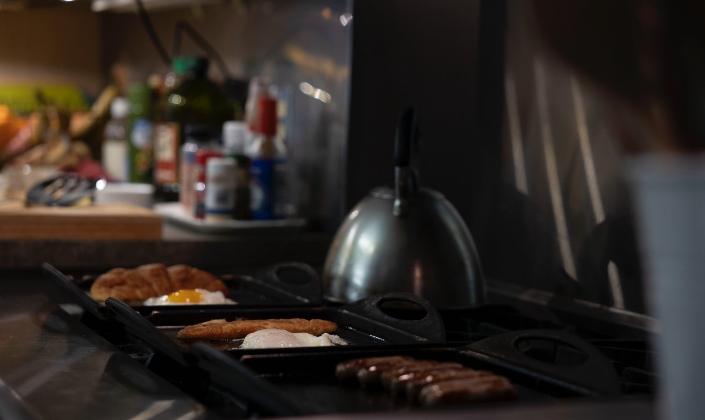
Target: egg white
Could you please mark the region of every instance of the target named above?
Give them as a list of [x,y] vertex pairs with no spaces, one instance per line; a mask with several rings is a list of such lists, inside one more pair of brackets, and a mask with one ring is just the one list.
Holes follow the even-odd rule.
[[263,329],[247,335],[240,346],[241,349],[283,348],[302,347],[319,347],[339,345],[347,345],[348,343],[339,336],[325,333],[318,337],[308,333],[293,333],[280,329]]

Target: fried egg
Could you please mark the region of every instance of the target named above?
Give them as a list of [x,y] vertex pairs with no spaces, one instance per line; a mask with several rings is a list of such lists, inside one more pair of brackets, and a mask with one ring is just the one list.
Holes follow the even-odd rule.
[[318,337],[308,333],[293,333],[280,329],[263,329],[247,335],[240,346],[241,349],[283,348],[302,347],[318,347],[340,345],[347,345],[348,343],[343,339],[336,335],[325,333]]
[[219,291],[212,292],[204,289],[182,289],[169,294],[151,298],[144,301],[144,305],[196,305],[219,304],[236,304],[236,302],[225,297],[223,293]]

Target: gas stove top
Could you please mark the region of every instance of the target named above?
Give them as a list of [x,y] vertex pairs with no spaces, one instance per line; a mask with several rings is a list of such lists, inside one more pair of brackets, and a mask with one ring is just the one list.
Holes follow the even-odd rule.
[[[558,398],[615,397],[652,396],[654,389],[653,354],[646,339],[611,337],[575,324],[567,325],[549,310],[542,308],[521,308],[505,305],[487,305],[470,309],[441,311],[447,341],[439,344],[417,345],[368,346],[361,350],[351,350],[347,354],[328,350],[308,349],[281,354],[276,352],[262,353],[219,358],[213,354],[198,353],[199,362],[185,370],[181,362],[169,358],[149,344],[134,339],[115,343],[130,356],[167,380],[173,383],[221,415],[240,417],[255,414],[281,415],[279,411],[269,411],[271,405],[252,403],[264,393],[267,400],[276,401],[282,394],[296,395],[298,399],[307,397],[308,414],[337,412],[335,407],[328,405],[319,406],[312,402],[317,397],[340,398],[334,391],[337,386],[320,373],[339,361],[356,357],[395,354],[404,354],[416,357],[455,360],[456,353],[464,355],[461,359],[466,365],[468,357],[483,367],[506,374],[531,393],[522,400],[535,402]],[[355,400],[338,399],[342,412],[356,413]],[[267,385],[256,395],[241,386],[252,381],[252,388],[262,386],[261,377]],[[399,410],[399,406],[387,406],[376,401],[370,406],[374,410]],[[413,314],[399,315],[403,318],[417,318]],[[310,390],[297,395],[300,386]],[[193,386],[210,381],[210,385]],[[285,411],[286,415],[298,413]],[[161,317],[154,318],[158,324]]]
[[[159,330],[140,330],[146,325],[156,325],[181,317],[196,319],[215,315],[204,309],[186,313],[178,311],[134,313],[132,320],[111,316],[101,319],[95,318],[95,313],[83,310],[73,296],[62,293],[43,300],[46,307],[60,303],[84,324],[81,331],[88,327],[111,342],[115,353],[131,361],[129,373],[141,366],[154,383],[170,383],[170,389],[179,389],[209,416],[238,418],[265,415],[381,413],[410,413],[411,408],[367,393],[343,394],[331,373],[336,363],[352,358],[382,355],[408,355],[416,358],[458,362],[468,367],[487,370],[507,376],[520,390],[519,401],[499,404],[507,408],[533,407],[535,403],[557,401],[597,401],[604,397],[632,399],[636,397],[652,398],[656,378],[652,368],[654,355],[649,346],[648,334],[614,325],[604,329],[590,319],[581,320],[538,305],[522,304],[489,304],[474,308],[439,311],[446,339],[441,342],[407,342],[404,337],[417,336],[403,331],[405,325],[417,323],[419,315],[403,308],[386,308],[389,315],[410,322],[392,323],[387,327],[400,330],[390,336],[380,330],[381,337],[390,341],[356,346],[346,349],[295,349],[291,351],[225,352],[199,345],[189,350],[182,346],[172,353],[167,341],[153,339],[163,335]],[[296,307],[232,309],[241,316],[285,314],[334,314],[347,309],[324,304]],[[37,322],[58,335],[56,318],[69,322],[65,315],[34,317]],[[358,335],[363,338],[364,329],[380,321],[360,320]],[[86,332],[80,332],[72,336],[81,338]]]

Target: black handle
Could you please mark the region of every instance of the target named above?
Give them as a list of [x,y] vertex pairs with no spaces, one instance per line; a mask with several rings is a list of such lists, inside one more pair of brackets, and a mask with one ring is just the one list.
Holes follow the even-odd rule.
[[211,380],[232,393],[233,396],[253,406],[260,414],[272,416],[288,416],[302,414],[301,409],[287,397],[283,395],[270,383],[260,378],[238,361],[221,351],[216,349],[205,343],[199,342],[192,345],[192,350],[197,359],[198,364],[211,375]]
[[395,163],[395,171],[394,175],[395,183],[395,198],[393,206],[393,214],[398,217],[405,217],[408,211],[410,197],[418,190],[418,184],[417,179],[411,165],[411,151],[413,139],[415,135],[415,116],[413,108],[405,108],[401,114],[397,126],[394,157]]
[[399,118],[396,133],[394,160],[396,167],[410,167],[412,140],[414,135],[415,125],[415,114],[413,108],[409,107],[403,110]]
[[[346,311],[363,316],[412,334],[432,342],[445,342],[445,328],[441,317],[437,310],[425,299],[409,293],[388,293],[383,295],[378,295],[372,296],[345,306],[341,310]],[[424,313],[423,316],[413,319],[404,319],[384,312],[382,305],[395,303],[395,302],[407,305],[411,304],[414,308],[422,309]]]
[[322,290],[321,282],[317,273],[310,265],[297,262],[286,262],[275,265],[267,270],[261,280],[268,286],[273,287],[288,294],[295,301],[305,303],[320,303],[322,300]]
[[581,338],[567,332],[558,330],[543,330],[539,329],[510,332],[490,337],[471,344],[467,348],[480,353],[523,367],[542,373],[548,376],[592,390],[603,395],[618,395],[620,391],[620,383],[612,362],[597,348]]
[[41,267],[46,276],[55,281],[58,286],[70,295],[81,308],[99,321],[108,321],[100,305],[91,298],[82,290],[76,285],[74,281],[49,263],[43,263]]
[[113,298],[108,298],[105,303],[107,308],[113,313],[115,320],[122,324],[126,331],[145,343],[157,352],[161,353],[183,365],[189,365],[192,361],[188,359],[188,355],[181,351],[179,347],[159,330],[143,316],[121,300]]

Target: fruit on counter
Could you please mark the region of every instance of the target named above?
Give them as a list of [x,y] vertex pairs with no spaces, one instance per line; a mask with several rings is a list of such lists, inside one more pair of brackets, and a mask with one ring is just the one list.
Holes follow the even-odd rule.
[[21,119],[13,114],[8,106],[4,105],[0,105],[0,156],[4,155],[6,149],[9,144],[20,132],[28,123],[25,119]]

